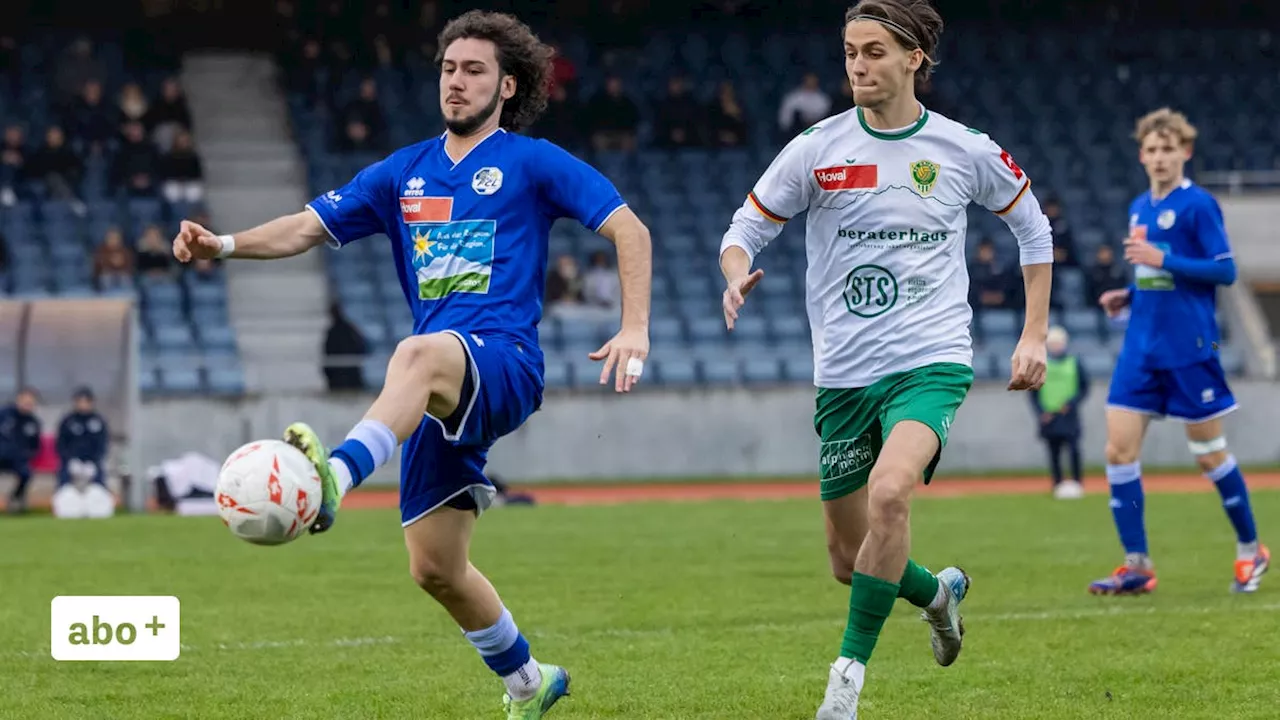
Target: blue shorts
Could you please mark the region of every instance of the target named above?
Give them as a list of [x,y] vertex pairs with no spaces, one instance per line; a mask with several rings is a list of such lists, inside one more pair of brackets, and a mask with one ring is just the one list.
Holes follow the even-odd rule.
[[449,418],[439,419],[428,415],[402,448],[400,499],[402,525],[408,526],[443,505],[481,513],[490,506],[497,492],[484,473],[488,450],[497,439],[514,431],[541,406],[543,381],[536,362],[521,345],[496,337],[446,330],[463,343],[467,356],[467,374],[457,410]]
[[1218,358],[1211,358],[1196,364],[1172,369],[1146,369],[1124,362],[1123,356],[1113,372],[1107,403],[1108,407],[1161,417],[1167,417],[1188,422],[1202,422],[1225,415],[1237,408],[1237,404]]

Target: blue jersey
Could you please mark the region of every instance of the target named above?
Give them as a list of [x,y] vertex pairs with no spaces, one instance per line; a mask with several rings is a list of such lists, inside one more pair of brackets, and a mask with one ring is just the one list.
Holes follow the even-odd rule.
[[386,234],[392,244],[399,280],[414,317],[416,335],[451,330],[497,334],[537,350],[537,326],[542,316],[550,228],[557,219],[568,216],[595,232],[624,204],[614,185],[598,171],[552,143],[498,130],[482,141],[457,163],[446,154],[444,135],[399,150],[359,172],[348,184],[315,199],[306,206],[316,213],[338,247],[369,235]]
[[[1173,369],[1202,362],[1216,355],[1220,338],[1216,317],[1216,284],[1176,276],[1165,269],[1137,266],[1131,301],[1131,312],[1122,355],[1126,361],[1151,369]],[[1167,254],[1195,260],[1218,260],[1232,257],[1221,210],[1211,194],[1187,179],[1160,201],[1154,200],[1148,190],[1130,205],[1130,229]]]

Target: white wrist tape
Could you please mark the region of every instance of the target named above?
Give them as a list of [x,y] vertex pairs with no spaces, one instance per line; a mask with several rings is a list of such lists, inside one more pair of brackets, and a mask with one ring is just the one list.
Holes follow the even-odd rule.
[[218,254],[217,258],[225,258],[230,256],[235,250],[235,243],[234,236],[230,234],[218,236],[218,239],[221,243],[221,249]]

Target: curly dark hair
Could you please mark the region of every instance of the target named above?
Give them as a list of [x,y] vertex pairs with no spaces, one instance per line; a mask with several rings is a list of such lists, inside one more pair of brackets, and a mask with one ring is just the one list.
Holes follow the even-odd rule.
[[466,38],[487,40],[494,43],[501,76],[514,76],[516,83],[515,95],[504,102],[499,123],[502,128],[513,131],[520,131],[530,126],[546,109],[549,91],[548,84],[551,68],[552,49],[538,38],[529,27],[513,15],[479,10],[471,10],[450,21],[440,33],[435,61],[437,68],[441,68],[445,50],[455,41]]
[[[858,15],[866,15],[888,21],[886,27],[901,47],[909,52],[917,48],[923,51],[925,58],[915,75],[916,84],[927,80],[938,63],[936,53],[944,25],[942,17],[928,0],[863,0],[846,10],[845,26]],[[898,31],[893,24],[905,30],[908,34]]]

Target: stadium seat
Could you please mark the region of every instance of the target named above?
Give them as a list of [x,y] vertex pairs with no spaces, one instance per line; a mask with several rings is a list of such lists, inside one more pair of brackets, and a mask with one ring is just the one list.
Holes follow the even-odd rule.
[[714,357],[701,360],[703,378],[710,384],[733,384],[739,382],[741,378],[741,365],[736,359],[725,357]]
[[696,362],[689,358],[666,357],[656,362],[657,366],[655,374],[659,382],[665,385],[692,385],[697,383],[699,379]]
[[200,391],[203,386],[199,369],[190,367],[184,367],[180,365],[170,365],[160,370],[160,387],[166,391],[178,393],[192,393]]
[[747,357],[742,364],[742,378],[749,383],[775,383],[783,378],[781,363],[778,359],[769,357]]
[[571,368],[567,363],[557,358],[547,357],[545,364],[545,385],[549,388],[562,388],[572,386],[572,381]]

